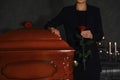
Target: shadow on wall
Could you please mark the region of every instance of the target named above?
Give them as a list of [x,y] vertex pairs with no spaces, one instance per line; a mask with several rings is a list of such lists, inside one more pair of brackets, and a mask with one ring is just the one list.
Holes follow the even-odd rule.
[[13,29],[7,28],[3,28],[5,29],[0,29],[0,35],[5,33]]
[[48,17],[46,16],[39,16],[37,20],[33,22],[33,25],[36,29],[36,27],[39,28],[44,28],[44,26],[47,22],[48,21]]
[[[49,20],[54,17],[60,12],[61,8],[63,8],[64,5],[63,0],[57,1],[58,0],[53,0],[51,1],[49,0],[49,4],[50,9],[51,13],[50,15],[40,15],[36,21],[35,20],[33,24],[35,28],[36,27],[44,28],[44,26],[48,21]],[[58,5],[58,3],[59,3],[59,4]]]

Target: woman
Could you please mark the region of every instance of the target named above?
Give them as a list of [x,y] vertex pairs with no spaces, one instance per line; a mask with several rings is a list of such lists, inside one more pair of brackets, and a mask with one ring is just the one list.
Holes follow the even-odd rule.
[[[73,75],[74,73],[74,80],[98,80],[100,79],[100,75],[101,69],[99,57],[98,50],[96,43],[96,42],[101,40],[103,36],[103,31],[102,26],[100,13],[99,8],[94,6],[88,5],[86,0],[76,0],[76,4],[72,6],[64,7],[61,12],[45,25],[45,28],[52,30],[50,31],[52,32],[59,36],[60,36],[60,31],[55,28],[63,24],[64,25],[65,33],[66,31],[66,36],[68,44],[72,47],[77,51],[79,50],[82,51],[81,46],[79,44],[80,38],[79,40],[76,36],[76,34],[78,34],[83,37],[85,42],[93,41],[93,44],[84,48],[88,49],[88,47],[91,51],[92,57],[88,58],[87,58],[85,63],[86,67],[84,71],[84,69],[82,59],[78,57],[78,53],[75,53],[75,55],[74,59],[79,63],[78,66],[77,65],[74,69]],[[84,30],[80,31],[80,26],[84,26],[87,28]],[[81,54],[80,52],[79,54]]]

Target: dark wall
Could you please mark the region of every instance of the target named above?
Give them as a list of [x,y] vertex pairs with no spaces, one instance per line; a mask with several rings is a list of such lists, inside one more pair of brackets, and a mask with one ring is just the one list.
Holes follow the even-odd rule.
[[[73,4],[74,4],[74,0],[0,0],[0,34],[4,34],[3,33],[12,29],[20,28],[24,26],[21,26],[21,23],[27,20],[29,20],[36,24],[35,25],[35,26],[40,27],[38,26],[43,27],[43,26],[46,22],[57,14],[62,8],[62,7],[67,6]],[[119,43],[120,45],[120,36],[119,38],[120,32],[119,33],[120,27],[120,8],[120,0],[88,0],[88,3],[96,6],[100,7],[101,11],[103,26],[104,31],[105,35],[107,41],[111,41],[113,42],[115,41]]]

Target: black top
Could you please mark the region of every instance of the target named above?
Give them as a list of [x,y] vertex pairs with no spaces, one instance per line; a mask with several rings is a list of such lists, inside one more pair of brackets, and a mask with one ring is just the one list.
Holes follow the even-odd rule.
[[86,14],[87,16],[87,11],[76,11],[76,15],[78,15],[77,18],[78,24],[79,22],[78,27],[81,26],[86,26],[87,22],[87,20],[86,22],[87,18]]

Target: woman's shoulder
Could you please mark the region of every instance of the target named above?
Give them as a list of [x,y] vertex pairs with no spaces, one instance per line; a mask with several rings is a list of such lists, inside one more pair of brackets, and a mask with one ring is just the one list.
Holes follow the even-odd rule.
[[[64,11],[69,10],[67,11],[71,10],[75,10],[75,5],[69,5],[71,6],[67,6],[63,7],[63,10],[66,10]],[[94,10],[98,10],[101,9],[97,6],[87,4],[88,8],[89,9]]]

